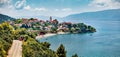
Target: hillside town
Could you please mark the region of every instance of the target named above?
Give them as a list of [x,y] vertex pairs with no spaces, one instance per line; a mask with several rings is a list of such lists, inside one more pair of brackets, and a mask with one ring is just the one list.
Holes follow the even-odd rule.
[[65,22],[61,22],[61,23],[56,19],[54,19],[50,16],[49,20],[41,20],[33,18],[27,19],[28,18],[17,19],[12,21],[8,21],[13,27],[18,28],[24,28],[28,29],[28,31],[32,32],[36,32],[40,34],[53,33],[63,34],[66,33],[82,33],[91,32],[95,32],[96,31],[95,28],[92,27],[88,25],[86,25],[83,23],[77,23]]

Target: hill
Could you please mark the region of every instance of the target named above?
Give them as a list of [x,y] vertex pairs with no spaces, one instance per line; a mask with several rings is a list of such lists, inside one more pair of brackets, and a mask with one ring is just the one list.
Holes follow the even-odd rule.
[[5,22],[3,21],[13,20],[16,19],[9,16],[2,14],[0,14],[0,23]]
[[70,16],[63,17],[63,19],[70,20],[78,20],[91,21],[120,21],[120,9],[113,9],[109,10],[106,10],[93,12],[88,12],[76,14],[68,15]]

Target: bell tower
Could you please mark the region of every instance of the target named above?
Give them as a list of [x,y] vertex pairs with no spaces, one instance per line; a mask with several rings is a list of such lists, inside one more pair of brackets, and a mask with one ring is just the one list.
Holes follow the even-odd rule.
[[50,15],[50,21],[52,21],[52,17]]

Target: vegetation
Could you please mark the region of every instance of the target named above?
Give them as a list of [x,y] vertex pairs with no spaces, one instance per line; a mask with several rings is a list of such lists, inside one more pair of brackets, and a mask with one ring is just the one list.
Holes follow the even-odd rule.
[[[83,23],[79,23],[75,24],[72,24],[72,27],[69,27],[71,33],[86,33],[89,32],[87,33],[92,32],[96,32],[96,29],[91,26],[86,25]],[[69,26],[70,26],[70,25],[69,24]]]
[[12,43],[12,41],[14,38],[14,28],[10,25],[8,24],[10,23],[3,23],[1,24],[0,25],[0,57],[6,57],[8,50],[10,47]]
[[49,47],[44,46],[40,43],[36,41],[36,40],[32,38],[28,38],[26,42],[24,42],[23,47],[23,52],[22,50],[23,54],[23,57],[57,57],[57,54],[53,51],[48,48]]
[[53,51],[50,49],[49,50],[50,44],[47,42],[45,42],[41,43],[37,41],[36,42],[35,36],[36,38],[36,34],[35,33],[31,33],[24,28],[20,28],[22,29],[17,29],[15,33],[16,34],[17,34],[16,38],[23,37],[23,43],[22,48],[23,46],[22,56],[25,57],[57,57],[57,54]]
[[42,42],[41,44],[46,47],[49,48],[51,44],[48,42]]
[[9,49],[11,46],[13,40],[16,39],[20,39],[18,38],[23,37],[23,49],[22,53],[23,51],[22,56],[25,57],[58,57],[56,53],[57,52],[55,52],[50,49],[49,50],[50,44],[48,42],[40,43],[34,39],[36,35],[33,33],[28,32],[27,30],[23,28],[14,30],[14,28],[8,23],[4,23],[0,24],[0,57],[6,57],[7,55],[7,53]]
[[72,55],[72,57],[79,57],[77,56],[79,55],[76,54]]
[[18,20],[12,20],[16,23],[14,24],[20,24],[18,23],[24,22],[20,19],[16,19]]
[[[37,36],[38,32],[31,32],[31,30],[33,31],[38,30],[42,32],[49,33],[56,33],[62,30],[62,32],[77,33],[81,33],[94,32],[97,30],[93,27],[88,25],[86,25],[83,23],[78,23],[74,24],[66,22],[62,23],[60,23],[56,20],[58,19],[56,19],[52,21],[40,21],[40,22],[33,18],[32,18],[28,20],[26,19],[24,19],[28,21],[23,21],[23,19],[19,19],[9,22],[11,21],[0,24],[0,57],[6,57],[7,55],[7,53],[10,47],[11,47],[12,41],[17,39],[17,40],[22,38],[23,42],[22,48],[23,46],[22,56],[25,57],[66,57],[66,51],[64,46],[63,45],[62,43],[58,48],[56,52],[48,48],[50,48],[50,43],[48,42],[39,42],[34,38]],[[76,53],[75,55],[71,56],[74,57],[78,57]]]
[[58,48],[56,54],[57,52],[58,57],[66,57],[66,53],[65,48],[62,43]]

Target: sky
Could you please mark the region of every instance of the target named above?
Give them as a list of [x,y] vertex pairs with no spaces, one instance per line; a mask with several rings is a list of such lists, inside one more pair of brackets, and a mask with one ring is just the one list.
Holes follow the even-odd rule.
[[14,17],[18,18],[16,17],[28,16],[50,16],[63,17],[73,14],[81,13],[85,12],[98,11],[104,10],[115,9],[120,9],[120,0],[0,0],[0,13],[3,14],[8,15]]

